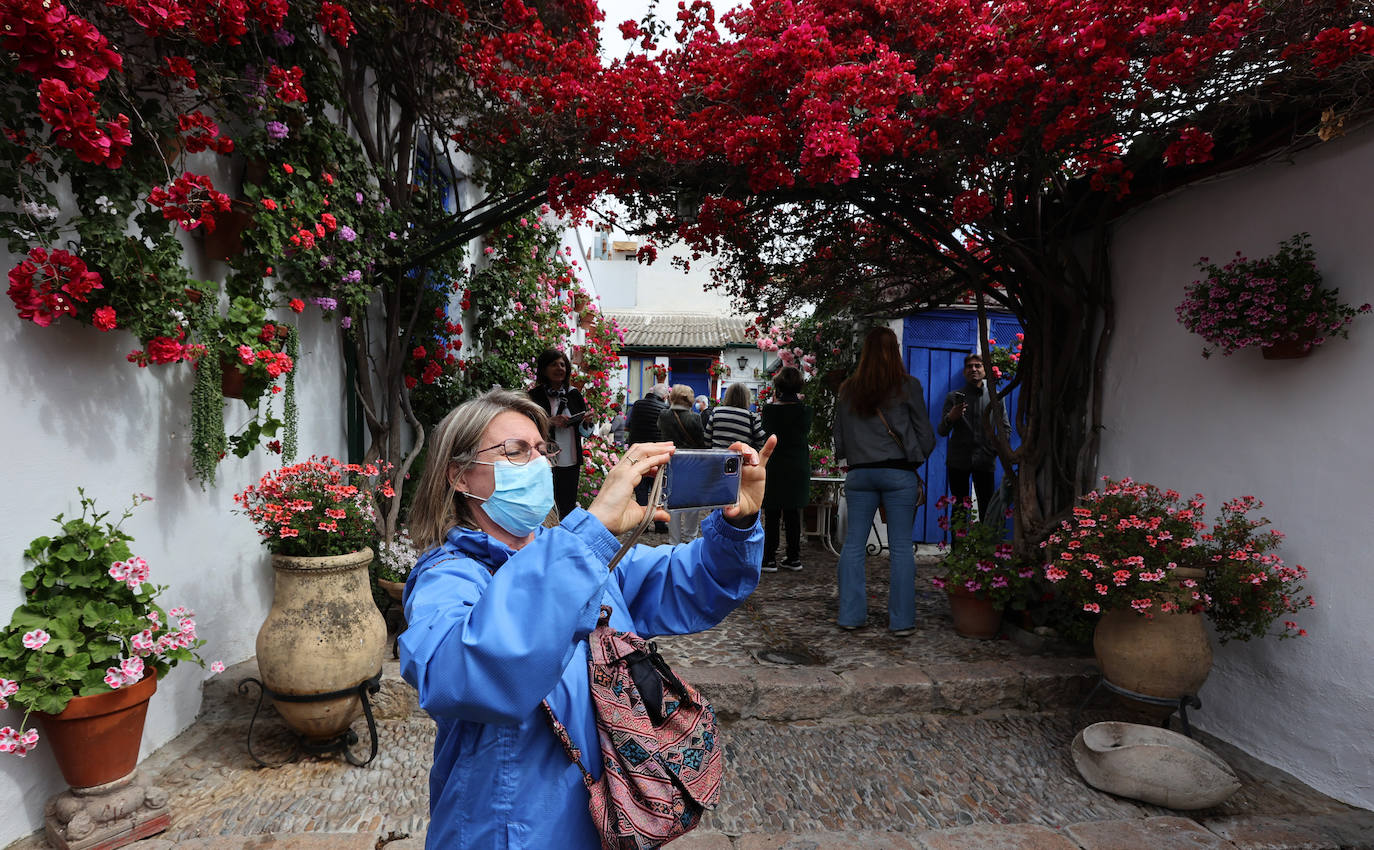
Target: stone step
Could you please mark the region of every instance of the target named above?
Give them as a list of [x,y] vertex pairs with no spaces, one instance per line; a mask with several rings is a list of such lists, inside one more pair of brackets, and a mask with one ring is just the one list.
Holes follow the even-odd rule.
[[[870,830],[755,833],[733,836],[705,827],[671,842],[672,850],[1367,850],[1374,847],[1374,813],[1354,811],[1278,818],[1268,817],[1189,818],[1173,815],[1124,820],[1085,821],[1054,828],[1038,824],[983,824],[945,829],[892,832]],[[312,834],[199,837],[178,842],[157,837],[127,845],[134,850],[383,850],[424,850],[423,837],[390,840],[371,834]]]

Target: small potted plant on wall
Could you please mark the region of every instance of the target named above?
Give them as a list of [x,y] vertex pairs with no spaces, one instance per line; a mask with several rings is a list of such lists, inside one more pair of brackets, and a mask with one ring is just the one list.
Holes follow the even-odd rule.
[[[129,507],[112,523],[79,488],[80,516],[56,516],[57,534],[35,538],[24,554],[32,566],[20,579],[25,597],[0,635],[0,708],[17,707],[25,712],[18,728],[0,727],[0,752],[24,757],[45,740],[69,786],[87,790],[124,780],[136,769],[147,707],[161,677],[183,660],[206,666],[197,651],[206,641],[197,635],[194,613],[183,606],[165,610],[156,602],[164,587],[151,583],[149,564],[130,550],[133,538],[120,527],[136,507],[151,497],[135,494]],[[111,848],[134,838],[124,836],[134,824],[143,837],[167,828],[166,794],[159,789],[126,779],[120,803],[112,808],[100,802],[98,792],[63,793],[70,800],[59,807],[49,803],[48,830],[61,841],[98,839]],[[27,727],[30,718],[36,719],[44,734]],[[215,661],[209,669],[220,673],[224,665]]]
[[1237,252],[1236,258],[1219,267],[1203,256],[1196,265],[1205,275],[1187,288],[1184,301],[1175,309],[1180,323],[1206,341],[1202,354],[1208,358],[1216,348],[1226,356],[1242,348],[1259,346],[1265,359],[1286,359],[1306,356],[1313,348],[1334,337],[1347,337],[1348,327],[1357,313],[1371,312],[1370,303],[1354,308],[1339,301],[1337,289],[1324,287],[1308,233],[1298,233],[1281,244],[1277,253],[1251,261]]
[[956,632],[962,636],[985,639],[996,637],[1000,630],[1004,610],[1009,607],[1024,607],[1027,593],[1038,572],[1036,567],[1013,561],[1011,543],[1005,540],[1004,515],[982,519],[974,517],[971,500],[944,496],[935,505],[942,513],[938,524],[949,534],[950,540],[939,545],[945,551],[940,564],[940,575],[931,578],[933,585],[947,594]]

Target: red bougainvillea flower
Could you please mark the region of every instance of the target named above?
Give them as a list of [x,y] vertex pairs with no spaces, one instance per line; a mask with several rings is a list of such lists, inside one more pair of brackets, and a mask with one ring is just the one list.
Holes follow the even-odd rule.
[[76,303],[86,302],[91,291],[103,288],[100,275],[87,269],[86,264],[78,257],[62,249],[49,250],[39,247],[31,249],[26,259],[10,270],[8,294],[16,306],[20,317],[45,327],[64,314],[76,315]]
[[305,308],[305,305],[303,300],[299,298],[292,298],[289,302],[289,306],[292,311],[298,314],[302,313]]
[[323,31],[342,46],[347,47],[350,36],[357,32],[348,10],[337,4],[327,1],[322,3],[316,18]]
[[176,222],[185,230],[192,230],[203,225],[207,233],[215,229],[215,213],[228,211],[231,207],[231,200],[227,195],[214,189],[211,177],[188,172],[177,177],[169,187],[156,186],[149,194],[147,200],[150,205],[160,208],[165,218]]
[[93,322],[94,326],[103,331],[107,331],[112,330],[117,327],[117,320],[115,308],[108,306],[102,306],[95,310],[93,316]]

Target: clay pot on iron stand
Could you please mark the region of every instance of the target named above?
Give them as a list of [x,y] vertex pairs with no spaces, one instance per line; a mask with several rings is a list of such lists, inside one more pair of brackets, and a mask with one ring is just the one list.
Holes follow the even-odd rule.
[[[1157,613],[1150,619],[1131,610],[1114,610],[1104,611],[1094,633],[1094,652],[1105,682],[1119,689],[1171,703],[1160,705],[1127,699],[1130,705],[1160,719],[1168,717],[1178,707],[1178,700],[1197,694],[1210,672],[1213,656],[1202,613]],[[1173,572],[1176,582],[1191,579],[1200,582],[1204,574],[1202,569],[1179,567]],[[1192,605],[1191,594],[1186,588],[1178,587],[1179,605]]]
[[369,548],[351,554],[321,557],[271,556],[275,577],[273,604],[255,642],[262,687],[287,725],[301,737],[301,749],[314,753],[341,751],[357,765],[348,747],[358,739],[348,728],[366,710],[375,757],[376,737],[369,706],[364,703],[365,693],[377,691],[387,634],[385,622],[372,596],[368,573],[374,552]]
[[151,672],[138,683],[102,694],[74,697],[63,712],[55,715],[39,713],[35,715],[65,780],[72,788],[49,800],[44,811],[48,841],[61,850],[71,847],[116,847],[162,832],[170,823],[165,790],[143,783],[136,770],[148,703],[157,687],[157,676]]
[[1003,614],[1002,608],[996,606],[989,600],[980,597],[961,586],[951,584],[946,590],[956,633],[962,636],[979,639],[993,639],[1000,633]]

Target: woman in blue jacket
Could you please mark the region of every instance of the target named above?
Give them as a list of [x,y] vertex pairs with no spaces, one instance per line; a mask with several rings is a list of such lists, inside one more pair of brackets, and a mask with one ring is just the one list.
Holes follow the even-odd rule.
[[737,444],[745,459],[738,504],[707,516],[700,539],[676,546],[636,546],[609,572],[606,566],[620,547],[616,535],[638,526],[646,509],[635,502],[633,489],[645,472],[666,462],[674,451],[671,442],[633,445],[609,473],[588,509],[575,508],[554,527],[541,526],[554,505],[550,457],[557,445],[545,442],[547,413],[523,394],[494,390],[455,409],[438,426],[411,513],[409,529],[423,555],[408,577],[403,601],[408,627],[400,638],[401,670],[438,726],[429,788],[431,821],[425,846],[447,850],[482,848],[597,850],[601,845],[587,808],[588,794],[584,782],[537,708],[545,698],[582,753],[583,766],[599,779],[601,766],[587,671],[588,640],[602,604],[612,607],[611,626],[648,636],[696,632],[714,626],[751,593],[759,580],[763,532],[757,520],[772,441],[760,452]]

